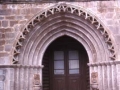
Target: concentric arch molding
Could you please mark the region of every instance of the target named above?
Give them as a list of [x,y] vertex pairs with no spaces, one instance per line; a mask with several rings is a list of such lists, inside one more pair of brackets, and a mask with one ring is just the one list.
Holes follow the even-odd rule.
[[22,33],[20,33],[18,40],[15,44],[15,48],[14,49],[12,62],[13,64],[17,64],[18,63],[18,59],[17,58],[20,53],[20,50],[22,46],[22,42],[26,39],[26,35],[31,31],[33,27],[39,23],[44,19],[51,15],[55,14],[56,13],[62,12],[66,12],[77,15],[80,17],[81,17],[81,16],[85,18],[85,20],[89,20],[91,23],[92,24],[96,27],[97,30],[99,30],[104,39],[105,44],[106,43],[108,50],[110,54],[110,56],[109,56],[111,60],[115,60],[116,58],[115,46],[111,36],[110,37],[109,33],[104,26],[100,20],[89,12],[85,10],[84,9],[79,7],[79,8],[69,4],[61,3],[59,4],[58,4],[48,9],[44,10],[44,11],[39,13],[28,22],[23,29]]

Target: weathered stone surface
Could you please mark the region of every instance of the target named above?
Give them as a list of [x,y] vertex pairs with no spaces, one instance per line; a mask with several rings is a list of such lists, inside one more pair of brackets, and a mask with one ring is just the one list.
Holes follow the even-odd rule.
[[31,11],[32,10],[28,9],[24,8],[26,9],[21,9],[20,12],[21,15],[29,15]]
[[4,31],[5,33],[9,32],[13,32],[13,29],[11,28],[5,28]]
[[15,34],[13,33],[5,33],[5,37],[8,38],[14,38]]
[[0,32],[3,33],[4,33],[5,29],[4,31],[4,28],[0,28]]
[[9,20],[14,20],[15,18],[15,16],[6,16],[5,18]]
[[114,12],[110,13],[108,12],[105,17],[107,19],[112,19],[115,14]]
[[5,51],[11,51],[12,47],[12,45],[5,45]]
[[18,21],[10,21],[10,26],[12,27],[16,24],[18,24]]
[[10,15],[11,13],[11,9],[0,9],[0,15]]
[[120,73],[120,67],[119,69],[120,65],[119,63],[117,66],[118,73]]
[[[119,34],[115,36],[117,44],[120,45],[120,35]],[[118,49],[119,51],[120,49],[120,48]],[[119,55],[120,55],[120,54],[119,53]]]
[[0,20],[0,26],[1,28],[2,23]]
[[0,20],[3,20],[5,18],[2,16],[0,16]]
[[21,20],[20,19],[19,24],[25,24],[26,22],[26,20]]
[[5,34],[1,33],[0,34],[0,39],[4,39],[5,38]]
[[118,26],[113,26],[111,25],[108,27],[111,31],[112,32],[115,34],[118,34],[119,32]]
[[20,20],[24,20],[24,16],[20,15],[22,16],[16,16],[15,19]]
[[6,39],[5,43],[8,44],[13,44],[15,39],[13,37],[12,39],[8,38],[9,39]]
[[2,21],[2,27],[8,27],[9,23],[9,21]]
[[[15,47],[15,43],[16,43],[19,37],[19,34],[22,33],[23,29],[23,28],[27,26],[26,24],[31,20],[31,18],[35,17],[38,12],[43,11],[52,6],[56,5],[56,3],[44,3],[42,4],[38,3],[36,4],[8,4],[4,5],[0,4],[0,65],[4,65],[8,64],[11,65],[12,63],[13,53],[11,53]],[[116,59],[120,61],[120,18],[120,4],[116,1],[94,1],[90,2],[73,2],[71,6],[73,5],[77,7],[81,7],[89,12],[94,16],[101,20],[101,21],[104,25],[106,30],[108,30],[110,34],[110,37],[111,35],[114,42],[115,40],[115,44],[117,44],[115,48],[117,52],[116,53],[118,57],[118,58]],[[98,72],[98,80],[101,80],[97,82],[101,82],[101,81],[103,82],[98,84],[100,84],[100,88],[99,90],[110,90],[105,88],[109,87],[110,89],[111,90],[120,90],[120,69],[120,65],[114,64],[112,64],[112,61],[102,64],[101,65],[102,61],[100,58],[99,63],[101,64],[90,67],[90,70],[93,71]],[[27,82],[31,83],[30,84],[29,86],[32,86],[32,82],[33,74],[35,74],[37,72],[37,68],[36,70],[35,67],[31,69],[25,67],[25,69],[18,68],[16,69],[15,67],[15,74],[13,69],[13,71],[8,70],[8,78],[11,80],[7,80],[5,84],[5,85],[9,86],[7,87],[3,87],[6,89],[4,90],[13,90],[18,87],[20,87],[22,88],[18,90],[28,90],[27,88],[23,87],[23,84],[17,84],[23,82],[25,83],[25,86]],[[9,72],[12,72],[12,75],[19,75],[17,76],[10,78]],[[21,78],[21,79],[14,83],[14,79],[20,78],[17,77],[22,77]],[[30,78],[28,82],[27,80],[25,82],[24,79],[25,77]],[[40,68],[38,71],[40,74],[41,76]],[[10,85],[8,85],[10,82],[12,82],[12,84]],[[24,47],[24,45],[22,49],[23,51]],[[104,85],[101,85],[103,83],[104,81]],[[31,58],[27,57],[25,58],[29,58],[29,59]],[[106,70],[106,66],[108,67]],[[27,74],[25,73],[29,73],[29,75]],[[102,45],[99,46],[102,47]],[[107,70],[106,71],[106,72],[103,71]],[[118,83],[118,84],[116,83],[117,81]],[[116,87],[119,86],[119,88]],[[13,86],[16,85],[15,87]],[[117,66],[117,70],[116,69]],[[114,73],[115,71],[115,75]],[[108,78],[109,76],[109,80]]]
[[5,61],[3,57],[0,57],[0,65],[4,64],[3,65],[5,64]]
[[3,45],[5,45],[5,40],[0,40],[0,46]]
[[6,52],[0,52],[0,57],[4,57],[10,55]]
[[0,46],[0,52],[2,52],[4,50],[4,46]]

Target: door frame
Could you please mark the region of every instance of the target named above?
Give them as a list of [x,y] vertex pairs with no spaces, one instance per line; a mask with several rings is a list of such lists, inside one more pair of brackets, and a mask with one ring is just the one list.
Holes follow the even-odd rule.
[[[53,78],[54,74],[54,66],[53,55],[54,51],[64,51],[64,59],[68,59],[68,55],[66,58],[66,54],[68,54],[68,51],[73,50],[77,50],[79,52],[79,66],[83,66],[81,65],[84,64],[84,68],[83,67],[79,67],[79,75],[69,75],[68,72],[69,74],[68,68],[68,66],[67,68],[68,65],[69,67],[68,62],[70,60],[65,60],[64,65],[64,66],[65,70],[67,70],[65,73],[64,71],[65,75],[55,75],[55,77],[58,77],[63,76],[64,80],[66,76],[67,77],[66,75],[67,75],[71,77],[75,76],[79,77],[80,80],[80,76],[84,75],[82,74],[85,73],[85,77],[87,73],[86,73],[87,71],[89,75],[89,71],[86,70],[87,67],[86,67],[84,61],[85,61],[87,66],[88,61],[88,57],[87,59],[88,56],[84,56],[87,55],[87,54],[84,48],[79,42],[72,38],[67,36],[68,37],[65,36],[58,38],[57,40],[53,41],[53,43],[50,43],[53,45],[50,45],[47,49],[45,53],[48,53],[48,51],[50,55],[48,56],[50,56],[49,59],[50,57],[49,61],[50,61],[49,63],[50,67],[49,65],[50,69],[49,67],[50,73],[50,81],[53,83],[50,83],[51,89],[52,90],[53,90],[52,87],[53,86],[54,86],[53,80],[54,76]],[[89,78],[84,78],[86,81],[86,85],[90,86],[89,85],[89,81],[88,83],[87,80]],[[60,42],[61,39],[59,38],[62,38],[63,41]],[[85,71],[81,69],[84,69],[85,68],[86,72],[84,72]],[[71,44],[69,40],[71,40],[72,43]],[[79,80],[79,85],[81,83]],[[56,41],[58,42],[60,43],[56,43]],[[84,87],[80,87],[78,88],[82,88]],[[83,57],[85,57],[87,58],[83,58]],[[81,60],[82,60],[81,63],[80,60]],[[83,61],[83,59],[85,60]],[[66,65],[67,65],[66,67],[65,64]],[[67,41],[66,39],[67,38]],[[81,74],[80,72],[81,71]]]

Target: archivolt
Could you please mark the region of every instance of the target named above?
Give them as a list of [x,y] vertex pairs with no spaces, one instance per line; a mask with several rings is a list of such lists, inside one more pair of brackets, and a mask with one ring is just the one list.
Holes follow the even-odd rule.
[[[74,6],[66,4],[59,4],[57,5],[52,7],[39,13],[33,18],[28,23],[24,28],[18,39],[18,40],[15,45],[15,48],[13,54],[13,64],[17,64],[18,62],[18,56],[20,53],[21,60],[19,60],[19,63],[24,63],[25,65],[28,61],[26,60],[29,60],[29,64],[38,64],[42,63],[37,59],[42,59],[43,53],[44,55],[45,50],[50,43],[57,38],[61,36],[66,35],[70,36],[81,42],[87,51],[89,55],[89,57],[91,61],[90,61],[91,63],[93,58],[94,59],[93,61],[102,59],[106,59],[107,55],[107,53],[110,58],[110,59],[115,60],[116,57],[114,44],[109,34],[103,26],[101,22],[99,21],[92,15],[87,11],[81,8],[78,8]],[[26,44],[24,46],[22,42],[26,42]],[[27,52],[27,54],[26,53],[26,49],[28,53],[29,51],[29,56]],[[25,50],[22,51],[21,48],[25,49]],[[29,36],[28,40],[25,39]],[[107,46],[107,52],[105,49]],[[21,54],[20,49],[22,52]],[[35,43],[33,42],[34,40],[35,42]],[[22,46],[23,46],[25,47],[23,48]],[[88,22],[83,22],[86,21]],[[34,50],[31,49],[33,48]],[[103,54],[106,53],[105,55]],[[96,54],[98,55],[93,55]],[[28,58],[31,57],[33,58]],[[53,21],[54,19],[54,23]],[[33,61],[34,59],[34,63]]]

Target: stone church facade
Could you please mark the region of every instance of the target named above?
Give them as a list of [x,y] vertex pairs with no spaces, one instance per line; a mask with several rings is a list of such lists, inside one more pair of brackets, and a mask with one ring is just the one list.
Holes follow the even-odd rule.
[[[76,84],[77,80],[80,77],[76,75],[77,79],[70,78],[72,84],[68,85],[69,88],[71,85],[74,90],[74,83],[75,87],[79,87],[75,90],[120,90],[120,39],[120,1],[114,1],[102,1],[80,2],[63,2],[49,3],[15,4],[0,4],[0,90],[52,90],[50,89],[56,90],[54,84],[57,85],[58,90],[70,90],[65,85],[61,86],[60,82],[64,82],[64,78],[69,84],[69,80],[61,76],[61,80],[53,74],[51,68],[55,68],[54,61],[49,61],[52,59],[46,59],[47,51],[51,53],[52,51],[50,47],[55,48],[54,45],[52,47],[52,43],[58,39],[58,38],[66,36],[72,39],[66,39],[71,41],[74,39],[75,41],[81,43],[76,47],[84,47],[84,49],[79,49],[86,52],[84,57],[88,57],[88,61],[83,66],[87,65],[89,70],[85,72],[81,78],[86,75],[88,75],[88,79],[81,79],[77,82],[86,81],[84,89],[79,89],[80,83]],[[74,44],[70,44],[67,46],[74,46]],[[46,61],[48,63],[53,63],[46,65]],[[46,77],[49,79],[45,82]],[[49,46],[50,50],[47,50]],[[84,67],[82,70],[85,71]],[[56,50],[60,48],[59,46]],[[63,87],[63,89],[60,88]],[[67,72],[70,70],[66,71]]]

